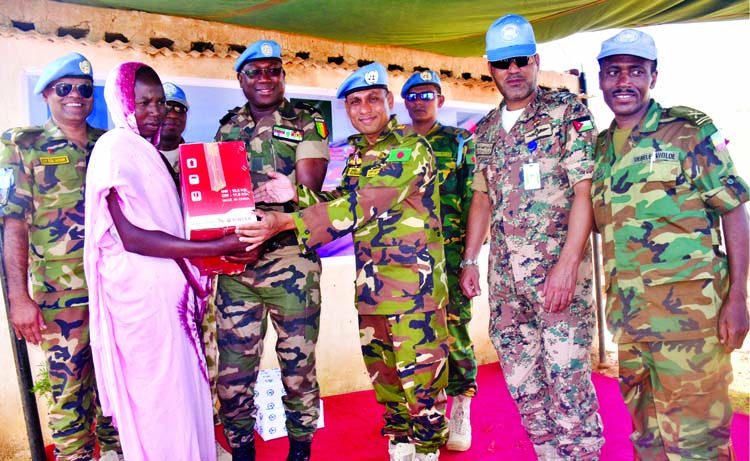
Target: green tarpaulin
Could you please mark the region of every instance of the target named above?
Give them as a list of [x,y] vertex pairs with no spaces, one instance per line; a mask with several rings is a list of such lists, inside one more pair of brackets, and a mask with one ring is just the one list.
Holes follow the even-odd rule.
[[496,1],[427,0],[159,0],[64,0],[64,2],[99,7],[135,10],[174,16],[179,16],[322,38],[351,43],[398,46],[452,56],[480,56],[484,54],[484,35],[489,25],[497,18],[508,13],[521,14],[532,22],[538,41],[542,42],[556,39],[578,32],[620,27],[633,27],[668,23],[748,19],[750,8],[749,0],[729,1],[707,0],[658,0],[644,1],[622,0],[558,0]]

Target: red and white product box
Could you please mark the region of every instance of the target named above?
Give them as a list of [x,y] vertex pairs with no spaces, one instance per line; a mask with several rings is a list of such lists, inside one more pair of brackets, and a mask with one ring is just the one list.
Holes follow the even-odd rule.
[[[180,144],[180,178],[186,237],[191,240],[213,240],[233,232],[237,225],[256,220],[254,199],[244,141],[231,142]],[[246,265],[227,262],[218,257],[192,259],[192,262],[204,273],[238,274],[244,271]]]

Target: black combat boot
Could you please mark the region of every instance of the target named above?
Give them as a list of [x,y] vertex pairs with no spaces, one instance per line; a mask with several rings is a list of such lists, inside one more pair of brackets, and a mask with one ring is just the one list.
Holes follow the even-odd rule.
[[286,461],[310,461],[311,451],[311,446],[312,440],[306,441],[297,441],[290,438],[290,447],[289,454]]
[[254,439],[248,443],[240,447],[232,448],[232,461],[255,461],[256,457],[256,453]]

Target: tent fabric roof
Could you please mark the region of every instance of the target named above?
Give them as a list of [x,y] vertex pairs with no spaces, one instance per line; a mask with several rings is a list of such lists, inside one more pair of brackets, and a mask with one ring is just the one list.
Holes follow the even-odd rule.
[[547,0],[519,0],[512,2],[505,0],[478,1],[434,0],[355,0],[56,0],[61,2],[99,7],[142,11],[173,16],[178,16],[309,36],[350,43],[395,46],[457,57],[480,56],[484,54],[485,31],[494,20],[507,13],[521,14],[532,22],[538,42],[545,42],[579,32],[619,27],[634,27],[669,23],[748,19],[750,12],[750,3],[746,0],[560,0],[554,3]]

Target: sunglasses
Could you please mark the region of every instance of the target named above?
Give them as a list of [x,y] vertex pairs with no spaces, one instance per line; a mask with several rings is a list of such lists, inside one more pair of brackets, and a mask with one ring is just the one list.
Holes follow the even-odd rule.
[[275,68],[251,69],[244,70],[240,71],[250,79],[254,79],[259,78],[263,73],[267,77],[272,78],[279,77],[282,72],[282,67],[277,67]]
[[512,62],[516,62],[515,63],[517,67],[521,68],[526,66],[533,60],[534,56],[526,56],[514,57],[490,62],[491,66],[497,69],[506,70],[510,68]]
[[419,93],[413,92],[407,93],[406,98],[407,101],[412,102],[416,101],[418,99],[424,101],[430,101],[435,99],[436,93],[433,91],[425,91]]
[[168,113],[172,111],[173,111],[177,114],[184,114],[188,112],[188,108],[180,104],[168,103],[166,105],[166,112]]
[[71,92],[74,85],[80,97],[87,99],[91,98],[93,95],[94,89],[93,85],[89,83],[77,84],[75,85],[70,83],[62,82],[57,82],[53,87],[57,96],[62,97],[68,96]]

